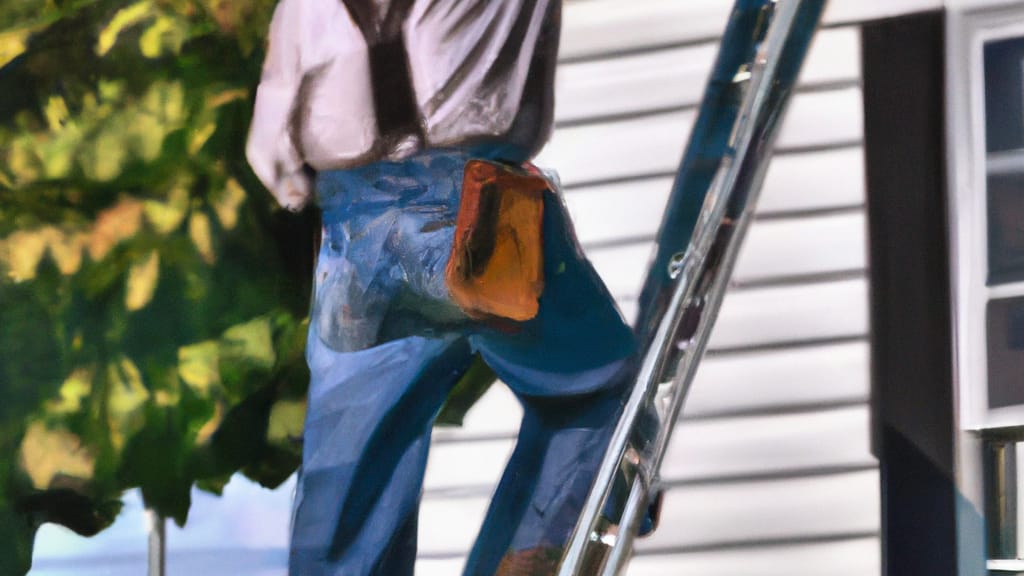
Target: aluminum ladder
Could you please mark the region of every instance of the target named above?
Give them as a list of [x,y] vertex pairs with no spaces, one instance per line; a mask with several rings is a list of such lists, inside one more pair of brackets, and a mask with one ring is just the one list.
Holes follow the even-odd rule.
[[[651,499],[659,491],[659,469],[688,390],[704,352],[755,205],[779,127],[809,45],[824,8],[825,0],[737,0],[731,13],[689,142],[678,170],[658,236],[657,249],[641,295],[637,331],[643,352],[638,374],[577,525],[560,563],[559,576],[620,574],[628,561],[636,533]],[[601,517],[610,509],[616,510],[615,518]]]

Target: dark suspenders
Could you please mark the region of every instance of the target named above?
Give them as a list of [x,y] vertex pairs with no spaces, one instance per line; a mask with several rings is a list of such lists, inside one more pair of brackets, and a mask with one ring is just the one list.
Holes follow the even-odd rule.
[[411,79],[411,74],[401,27],[413,6],[413,0],[391,0],[386,2],[386,6],[380,6],[385,0],[342,0],[362,33],[368,48],[373,95],[378,128],[387,148],[394,141],[410,135],[422,136],[419,115]]

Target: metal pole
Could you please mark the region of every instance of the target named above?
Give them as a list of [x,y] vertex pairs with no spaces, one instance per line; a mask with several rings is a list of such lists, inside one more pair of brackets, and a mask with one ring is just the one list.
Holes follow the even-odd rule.
[[985,517],[987,524],[988,558],[1005,560],[1018,558],[1017,533],[1019,528],[1017,524],[1018,504],[1017,497],[1018,479],[1016,443],[1008,440],[993,440],[985,442],[984,454],[986,481]]
[[[559,576],[574,576],[588,556],[588,549],[603,538],[596,529],[617,472],[623,467],[635,473],[616,539],[602,574],[616,575],[628,559],[636,527],[650,494],[658,482],[658,470],[690,384],[705,349],[760,188],[781,117],[824,5],[824,0],[790,0],[755,2],[739,0],[733,13],[715,70],[699,115],[698,124],[677,176],[676,191],[689,180],[697,156],[704,164],[716,153],[705,148],[725,131],[717,159],[717,170],[705,189],[688,191],[704,199],[693,229],[693,235],[682,257],[672,258],[666,270],[653,269],[652,274],[668,274],[674,282],[670,301],[657,316],[658,323],[645,355],[636,384],[626,404],[562,562]],[[644,416],[658,419],[655,437],[639,437],[637,424]],[[749,54],[742,46],[729,46],[729,41],[753,48],[753,59],[737,63],[736,54]],[[738,93],[743,95],[739,107],[729,96]],[[647,329],[641,314],[641,335]],[[666,238],[664,225],[659,240]]]
[[148,529],[148,576],[166,576],[166,520],[162,515],[151,509],[147,509],[146,514]]

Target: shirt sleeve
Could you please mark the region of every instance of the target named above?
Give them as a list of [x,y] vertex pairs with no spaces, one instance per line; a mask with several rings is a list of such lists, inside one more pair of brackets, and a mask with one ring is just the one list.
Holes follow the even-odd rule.
[[303,74],[299,39],[302,29],[303,5],[306,0],[281,0],[276,7],[270,26],[267,51],[256,96],[254,110],[246,147],[246,156],[254,172],[284,208],[297,211],[309,202],[311,183],[303,165],[304,161],[290,135],[289,123]]

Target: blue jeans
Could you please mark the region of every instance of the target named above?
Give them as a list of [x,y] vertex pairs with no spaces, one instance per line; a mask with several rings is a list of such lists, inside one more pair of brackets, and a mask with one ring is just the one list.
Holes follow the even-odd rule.
[[497,489],[464,573],[490,576],[506,553],[538,547],[562,547],[570,535],[617,418],[634,343],[632,333],[577,244],[565,208],[554,192],[545,195],[543,224],[545,283],[537,316],[529,321],[497,325],[468,318],[449,300],[443,278],[453,239],[466,151],[429,151],[399,162],[379,162],[358,169],[319,173],[316,187],[324,224],[307,352],[311,375],[304,453],[293,517],[290,569],[295,576],[380,574],[388,576],[412,574],[415,560],[417,515],[433,420],[450,391],[478,352],[516,394],[524,410],[517,446]]

